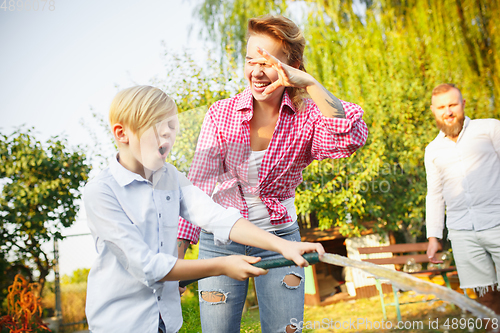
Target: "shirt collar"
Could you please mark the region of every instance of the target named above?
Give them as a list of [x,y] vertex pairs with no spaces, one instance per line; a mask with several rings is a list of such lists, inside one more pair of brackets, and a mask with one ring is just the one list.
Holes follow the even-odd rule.
[[465,120],[461,131],[457,140],[458,142],[464,134],[465,131],[470,121],[470,118],[466,116],[465,115]]
[[[253,115],[253,96],[251,92],[250,85],[240,94],[240,97],[237,102],[235,106],[236,111],[240,111],[245,112],[243,115],[244,120],[250,121]],[[296,113],[296,110],[289,96],[287,88],[285,89],[283,97],[281,101],[280,112],[284,109],[285,104],[292,113]]]
[[120,186],[124,187],[131,183],[135,180],[142,182],[147,181],[141,176],[127,169],[118,162],[119,154],[117,154],[111,158],[109,164],[110,171],[112,175]]
[[[142,177],[142,176],[127,169],[118,162],[119,155],[117,154],[116,156],[112,157],[109,163],[110,172],[120,186],[124,187],[135,181],[151,183],[147,180]],[[166,168],[165,163],[162,168],[156,171],[153,175],[153,181],[152,185],[154,186],[158,183],[162,176],[164,172],[163,172]]]

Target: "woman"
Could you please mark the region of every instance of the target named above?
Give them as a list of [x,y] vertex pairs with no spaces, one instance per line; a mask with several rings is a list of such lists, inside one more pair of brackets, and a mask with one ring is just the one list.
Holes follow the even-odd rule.
[[[281,16],[265,16],[249,20],[245,74],[249,87],[234,97],[216,102],[206,113],[189,177],[192,182],[213,197],[214,201],[226,207],[235,207],[254,224],[287,240],[301,241],[294,203],[295,188],[302,182],[302,170],[315,159],[348,157],[365,143],[368,131],[362,119],[363,110],[357,105],[339,100],[304,70],[303,58],[305,40],[298,27],[290,20]],[[293,332],[297,329],[291,324],[303,321],[304,295],[304,270],[298,266],[270,269],[267,275],[254,278],[259,305],[262,332]],[[220,276],[199,281],[201,319],[203,332],[238,332],[248,284]],[[245,254],[269,259],[279,256],[271,252],[234,243],[223,244],[210,233],[201,231],[199,259],[235,254]],[[177,238],[197,242],[199,230],[182,220]]]

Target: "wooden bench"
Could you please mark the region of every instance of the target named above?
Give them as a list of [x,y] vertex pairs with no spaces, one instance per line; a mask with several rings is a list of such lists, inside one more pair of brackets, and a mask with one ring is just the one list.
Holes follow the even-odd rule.
[[[360,260],[372,263],[382,265],[392,264],[397,265],[405,265],[412,258],[416,264],[429,263],[429,259],[426,253],[428,245],[428,241],[424,243],[396,244],[387,246],[367,247],[358,248],[359,253],[367,255],[367,258]],[[375,277],[376,286],[380,296],[384,318],[387,321],[386,306],[395,306],[396,308],[398,321],[402,321],[399,304],[407,304],[416,303],[418,302],[399,303],[398,292],[399,291],[396,287],[392,286],[394,295],[394,303],[384,304],[384,296],[382,290],[381,280]],[[451,286],[447,274],[456,270],[455,266],[454,267],[443,268],[431,270],[419,270],[408,274],[430,273],[433,275],[441,274],[447,287],[451,289]],[[370,255],[376,254],[378,255],[383,253],[392,253],[392,257],[382,258],[370,258]],[[438,251],[442,250],[440,243]],[[442,256],[438,253],[438,257]]]

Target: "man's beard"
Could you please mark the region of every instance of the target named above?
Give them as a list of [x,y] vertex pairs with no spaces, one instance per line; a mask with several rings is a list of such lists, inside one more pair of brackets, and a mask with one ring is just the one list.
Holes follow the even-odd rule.
[[437,127],[440,130],[447,136],[452,138],[457,137],[460,133],[463,127],[464,121],[465,118],[463,114],[461,115],[456,116],[456,120],[452,125],[448,125],[442,120],[435,117]]

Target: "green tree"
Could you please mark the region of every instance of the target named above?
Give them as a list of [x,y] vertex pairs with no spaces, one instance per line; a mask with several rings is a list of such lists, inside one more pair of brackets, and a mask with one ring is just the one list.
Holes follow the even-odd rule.
[[254,17],[269,13],[280,14],[287,12],[288,3],[285,1],[236,0],[205,0],[197,7],[196,12],[198,17],[208,29],[202,29],[199,34],[208,40],[215,41],[222,60],[233,59],[240,61],[244,58],[246,50],[246,32],[248,19]]
[[[309,0],[303,2],[305,10],[301,24],[304,28],[306,40],[306,69],[340,99],[360,104],[366,112],[364,117],[370,132],[366,146],[347,159],[314,162],[304,172],[304,183],[298,188],[296,204],[303,226],[325,228],[337,224],[346,235],[359,232],[364,221],[377,221],[376,227],[381,231],[400,231],[407,242],[413,242],[421,235],[424,223],[426,186],[423,160],[425,146],[438,134],[429,109],[432,87],[443,82],[453,82],[458,84],[468,102],[466,112],[472,118],[499,117],[499,112],[496,104],[499,96],[500,36],[497,32],[499,27],[500,5],[497,0],[451,0],[437,1],[415,0],[406,1],[388,0],[372,0],[360,1],[367,9],[354,12],[352,0]],[[199,17],[222,52],[234,49],[235,55],[244,52],[245,38],[243,32],[248,17],[268,13],[282,13],[286,16],[293,16],[287,11],[293,1],[270,1],[264,7],[252,1],[205,0],[199,9]]]
[[[469,102],[467,112],[472,117],[498,117],[494,102],[498,88],[491,73],[497,72],[495,62],[487,59],[498,52],[500,45],[491,18],[494,13],[500,14],[494,2],[448,1],[432,2],[416,0],[406,2],[374,1],[366,11],[362,21],[352,10],[352,2],[316,2],[308,16],[306,33],[309,43],[307,50],[310,71],[336,95],[359,104],[366,110],[365,120],[369,126],[370,134],[366,147],[345,162],[355,171],[347,176],[347,184],[359,181],[376,185],[352,192],[362,200],[349,200],[350,209],[360,221],[375,220],[386,230],[401,231],[407,242],[414,242],[421,233],[424,222],[426,185],[423,161],[425,146],[438,134],[429,109],[432,87],[443,82],[454,82],[459,85]],[[319,215],[331,215],[323,222],[342,222],[328,211],[317,204],[307,207]],[[339,202],[338,196],[325,193],[324,187],[314,194]],[[484,22],[488,28],[481,27],[477,22]]]
[[3,277],[21,271],[29,280],[38,282],[43,287],[47,275],[53,266],[52,261],[41,245],[54,238],[62,239],[61,230],[72,225],[79,209],[80,189],[86,181],[91,166],[87,165],[85,155],[80,147],[70,151],[65,140],[55,137],[43,144],[35,139],[32,130],[21,128],[9,135],[1,135],[0,148],[0,177],[2,184],[2,195],[0,199],[0,256],[8,262],[7,273]]
[[87,283],[87,281],[90,270],[89,268],[79,268],[81,269],[76,269],[72,274],[71,276],[67,275],[64,275],[61,279],[61,283],[64,284],[74,284]]

